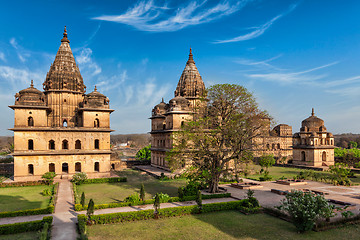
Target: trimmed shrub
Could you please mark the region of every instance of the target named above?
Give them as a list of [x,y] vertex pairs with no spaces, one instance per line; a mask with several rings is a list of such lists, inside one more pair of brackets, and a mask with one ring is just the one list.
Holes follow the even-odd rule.
[[136,193],[133,194],[124,199],[124,202],[132,203],[133,204],[138,203],[140,202],[140,198],[138,194]]
[[32,215],[49,214],[53,213],[54,209],[54,207],[55,206],[51,205],[46,208],[40,208],[36,209],[24,210],[8,212],[0,212],[0,218],[10,217],[25,216]]
[[46,173],[42,175],[42,179],[45,179],[43,180],[46,184],[50,185],[53,184],[54,180],[55,176],[56,178],[56,173],[54,172],[46,172]]
[[140,194],[140,200],[143,201],[145,200],[145,192],[144,185],[142,182],[141,186],[139,194]]
[[0,225],[0,235],[5,235],[18,233],[34,231],[38,231],[42,229],[45,223],[47,223],[49,227],[49,225],[51,225],[53,218],[54,217],[50,216],[48,217],[44,217],[42,220],[27,222],[16,223],[12,224]]
[[13,187],[17,187],[32,186],[47,185],[44,181],[40,180],[42,181],[35,181],[21,182],[5,183],[0,183],[0,188]]
[[52,194],[52,190],[47,188],[45,189],[43,189],[42,194],[44,196],[51,196]]
[[[122,212],[116,213],[95,215],[91,216],[91,219],[94,224],[106,224],[122,222],[142,220],[153,219],[154,217],[154,210],[141,210],[143,211],[127,212]],[[191,206],[176,207],[172,208],[158,209],[158,217],[161,218],[177,216],[192,214],[196,214],[200,213],[198,206],[193,205]],[[203,204],[203,208],[202,212],[207,213],[216,211],[231,210],[239,210],[243,209],[242,202],[245,200],[240,200],[238,201],[225,202],[219,203]],[[78,215],[78,217],[82,215]]]
[[[170,197],[168,194],[161,193],[157,193],[157,194],[159,198],[160,203],[167,203],[169,201]],[[154,197],[154,201],[156,196],[156,194]]]
[[88,184],[103,183],[108,183],[123,182],[127,182],[127,178],[125,177],[116,177],[112,178],[102,178],[88,179],[84,181],[84,184]]
[[74,174],[71,181],[77,185],[79,185],[85,183],[87,179],[87,174],[83,172],[78,172],[80,173],[76,173],[75,176]]
[[83,214],[79,214],[77,218],[78,218],[78,228],[80,235],[80,240],[87,240],[88,238],[86,234],[87,233],[86,220],[86,216]]
[[85,194],[86,193],[82,192],[80,203],[83,208],[85,205]]
[[[138,205],[153,204],[154,202],[154,198],[150,200],[141,201],[133,203],[129,202],[112,203],[106,204],[102,204],[94,205],[94,209],[101,209],[114,208],[132,206]],[[178,197],[170,197],[167,202],[175,202],[192,201],[196,200],[196,196],[184,196],[182,200]],[[202,199],[224,198],[231,197],[231,193],[225,193],[223,194],[216,194],[202,195]],[[75,211],[80,211],[85,210],[87,209],[87,205],[83,206],[80,205],[82,204],[75,204]]]
[[92,216],[94,212],[94,203],[93,199],[90,199],[87,210],[87,216],[90,220],[91,215]]
[[200,190],[198,190],[196,197],[196,202],[199,208],[199,209],[201,213],[202,207],[202,195]]

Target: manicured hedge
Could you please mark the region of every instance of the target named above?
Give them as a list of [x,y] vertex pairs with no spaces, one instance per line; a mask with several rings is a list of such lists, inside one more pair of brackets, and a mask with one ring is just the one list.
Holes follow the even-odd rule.
[[87,234],[86,231],[86,216],[83,214],[79,215],[78,216],[78,228],[80,235],[80,240],[87,240],[88,238],[86,234]]
[[[94,224],[104,224],[122,222],[127,221],[144,220],[154,218],[154,210],[144,210],[142,211],[113,213],[109,214],[94,215],[90,218]],[[203,204],[202,210],[201,212],[204,213],[227,210],[233,210],[237,209],[238,210],[243,208],[244,200],[238,200],[240,201],[223,202],[217,203]],[[196,214],[201,213],[197,205],[190,206],[186,206],[169,208],[159,209],[159,218],[161,218],[191,214]]]
[[[143,205],[148,204],[152,204],[154,203],[154,199],[149,199],[151,200],[140,201],[135,203],[125,202],[116,203],[104,204],[99,204],[94,206],[94,209],[99,209],[114,208],[132,206]],[[196,196],[186,196],[181,199],[178,197],[170,197],[168,201],[169,202],[177,202],[192,201],[196,199]],[[202,200],[206,199],[221,198],[231,197],[231,193],[223,193],[225,194],[220,194],[202,195]],[[83,208],[81,204],[75,204],[75,211],[80,211],[88,209],[86,204]],[[77,190],[74,190],[74,195],[76,194],[75,191]]]
[[41,220],[28,222],[16,223],[12,224],[0,225],[0,235],[5,235],[19,233],[25,232],[36,231],[42,230],[45,223],[48,223],[48,226],[51,226],[53,218],[52,216],[48,216],[50,217],[45,217]]
[[116,177],[112,178],[100,178],[88,179],[87,178],[83,184],[87,184],[102,183],[108,183],[123,182],[127,182],[127,178],[125,177]]
[[49,207],[43,208],[32,209],[15,211],[7,212],[0,212],[0,218],[11,217],[23,216],[34,215],[46,214],[50,214],[54,212],[55,198],[58,187],[58,183],[57,183],[52,186],[52,195],[50,198],[48,206]]
[[41,181],[35,181],[21,182],[5,183],[0,183],[0,188],[13,187],[17,187],[34,186],[43,185],[47,185],[44,181],[40,180]]

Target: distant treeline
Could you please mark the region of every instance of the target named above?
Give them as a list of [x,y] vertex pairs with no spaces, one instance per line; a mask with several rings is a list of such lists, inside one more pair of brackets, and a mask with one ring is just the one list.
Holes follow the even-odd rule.
[[360,147],[360,134],[356,134],[349,133],[345,134],[342,134],[334,135],[335,141],[335,146],[343,148],[352,148],[350,142],[356,142],[358,147],[359,145]]
[[9,151],[11,147],[11,146],[13,143],[13,137],[4,136],[0,136],[0,153],[4,151]]
[[150,134],[119,134],[115,135],[112,135],[110,136],[111,142],[112,145],[116,145],[121,143],[125,143],[129,142],[131,146],[131,147],[142,148],[150,144]]

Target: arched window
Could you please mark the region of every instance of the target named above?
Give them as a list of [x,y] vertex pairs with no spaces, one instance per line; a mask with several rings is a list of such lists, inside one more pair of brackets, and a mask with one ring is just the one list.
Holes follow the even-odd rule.
[[326,153],[327,152],[323,151],[322,156],[322,161],[326,161],[327,159],[326,160],[327,156],[326,158]]
[[302,151],[301,154],[301,161],[306,161],[306,156],[304,151]]
[[49,166],[49,172],[55,172],[55,164],[54,163],[50,163]]
[[272,147],[273,151],[275,148],[275,144],[273,142]]
[[51,150],[55,150],[55,141],[54,140],[50,140],[49,143],[49,149]]
[[267,143],[266,147],[269,151],[270,148],[270,145],[268,144]]
[[81,172],[81,163],[80,162],[76,162],[75,165],[75,172]]
[[68,149],[68,141],[67,140],[63,140],[62,143],[62,149]]
[[97,117],[94,122],[94,127],[100,127],[99,119]]
[[99,139],[95,139],[94,144],[95,145],[95,149],[99,149]]
[[280,149],[280,143],[277,144],[277,149]]
[[95,172],[99,172],[99,162],[95,162],[94,166],[94,170]]
[[28,150],[34,150],[34,144],[32,139],[28,140]]
[[32,117],[28,117],[28,126],[34,126],[34,121]]
[[164,122],[163,124],[163,130],[167,129],[166,128],[166,124]]
[[28,164],[28,173],[29,175],[33,175],[34,173],[34,169],[33,164]]
[[67,120],[63,120],[63,127],[67,127],[68,123],[67,124]]
[[181,127],[185,126],[184,125],[184,121],[181,122]]
[[81,149],[81,141],[80,140],[76,140],[75,145],[75,149]]
[[115,170],[115,164],[111,164],[111,169]]
[[68,173],[68,163],[62,163],[62,172],[64,173]]
[[333,145],[333,140],[331,140],[331,145]]

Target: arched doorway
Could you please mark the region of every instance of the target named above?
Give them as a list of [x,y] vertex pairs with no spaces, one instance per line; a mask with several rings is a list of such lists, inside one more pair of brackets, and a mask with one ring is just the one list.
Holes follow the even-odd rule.
[[49,172],[55,172],[55,164],[54,163],[50,163],[49,166]]
[[82,163],[79,162],[75,163],[75,172],[81,172],[81,164]]
[[301,161],[306,161],[306,156],[304,151],[302,151],[301,154]]
[[81,149],[81,141],[80,140],[76,140],[75,145],[75,149]]
[[62,172],[64,173],[68,173],[68,163],[62,163]]
[[99,172],[99,162],[95,162],[94,166],[94,170],[95,172]]
[[323,151],[322,156],[322,161],[326,161],[326,153],[327,152]]

